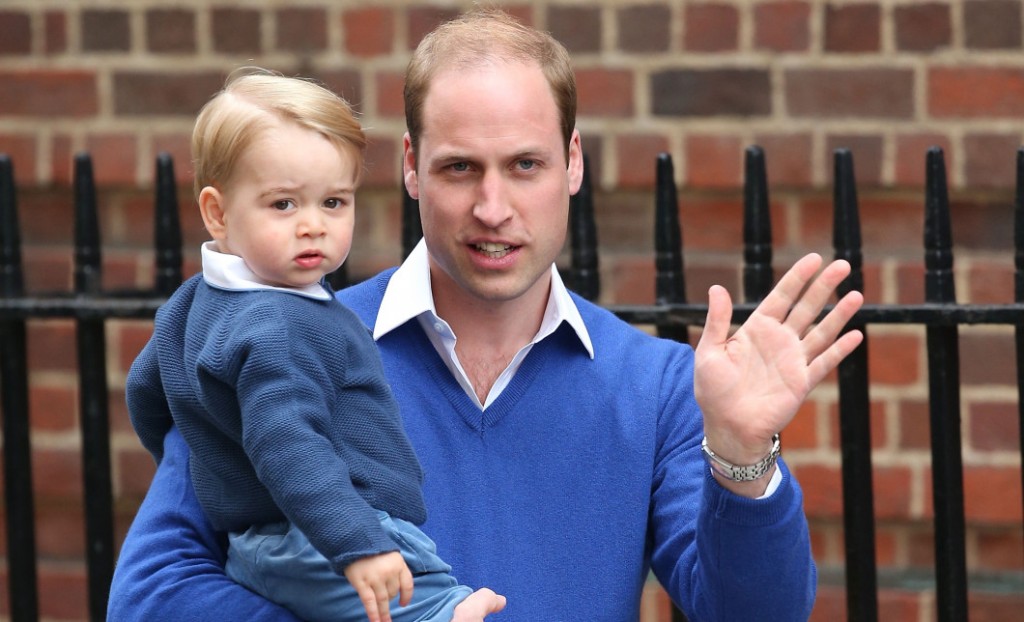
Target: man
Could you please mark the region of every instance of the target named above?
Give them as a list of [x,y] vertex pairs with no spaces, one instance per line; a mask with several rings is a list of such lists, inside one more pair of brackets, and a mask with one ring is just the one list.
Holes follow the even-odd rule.
[[[860,332],[838,334],[863,301],[857,292],[844,297],[819,325],[812,324],[850,267],[836,261],[816,275],[822,260],[813,254],[798,261],[744,325],[729,337],[731,302],[723,287],[711,288],[708,320],[696,354],[687,346],[650,337],[566,291],[553,266],[566,236],[569,197],[579,189],[583,170],[580,136],[575,128],[575,88],[567,52],[548,36],[521,26],[500,12],[478,11],[438,28],[418,46],[406,76],[405,185],[420,205],[424,239],[399,270],[390,270],[339,295],[372,329],[410,438],[424,467],[428,519],[423,527],[463,584],[490,587],[508,597],[507,609],[487,620],[636,620],[643,584],[650,569],[692,620],[805,620],[814,601],[815,573],[798,485],[778,457],[778,436],[812,388],[861,342]],[[244,620],[289,619],[224,581],[218,539],[195,507],[180,442],[172,432],[151,490],[124,546],[111,597],[112,620],[140,619],[171,610],[182,618]]]

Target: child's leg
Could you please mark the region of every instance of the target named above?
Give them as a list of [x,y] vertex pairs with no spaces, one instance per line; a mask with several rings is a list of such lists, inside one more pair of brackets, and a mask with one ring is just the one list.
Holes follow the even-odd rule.
[[[304,620],[342,622],[366,621],[366,613],[357,593],[343,576],[336,573],[324,557],[312,547],[302,532],[292,524],[283,524],[251,528],[243,533],[230,535],[227,569],[228,575],[251,590],[287,608]],[[412,601],[407,607],[399,607],[397,598],[392,601],[390,611],[393,622],[447,622],[451,620],[478,620],[488,613],[499,611],[504,605],[504,599],[489,590],[474,592],[468,587],[460,585],[450,573],[452,568],[437,556],[435,545],[420,529],[405,521],[393,519],[381,511],[381,525],[393,540],[413,574],[414,585]]]
[[366,613],[357,593],[344,577],[337,574],[323,556],[315,550],[298,528],[288,523],[249,528],[246,532],[230,534],[226,570],[229,577],[258,594],[290,610],[298,617],[311,622],[366,622]]

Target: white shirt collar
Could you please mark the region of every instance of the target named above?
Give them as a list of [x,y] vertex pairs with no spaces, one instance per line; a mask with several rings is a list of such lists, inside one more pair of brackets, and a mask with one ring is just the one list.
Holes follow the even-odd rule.
[[202,268],[204,281],[211,286],[221,289],[236,291],[271,290],[286,292],[300,295],[320,300],[330,300],[331,294],[319,283],[315,283],[299,288],[283,287],[266,284],[246,265],[243,259],[239,256],[220,252],[215,249],[213,242],[208,241],[202,244],[201,249]]
[[[430,313],[430,321],[441,320],[437,316],[431,290],[429,264],[425,242],[421,239],[409,256],[391,277],[380,306],[373,334],[375,340],[424,313]],[[538,342],[555,331],[562,321],[567,322],[573,329],[592,360],[594,356],[593,344],[578,309],[569,294],[556,268],[553,264],[551,270],[551,289],[543,320],[533,343]]]
[[594,355],[592,342],[577,308],[568,293],[554,265],[552,265],[551,292],[541,325],[533,340],[522,348],[495,381],[484,401],[480,401],[455,351],[456,336],[447,322],[437,316],[431,290],[429,263],[425,243],[422,239],[406,260],[392,276],[383,297],[374,329],[375,340],[413,319],[418,321],[435,349],[453,376],[473,403],[482,410],[494,403],[511,381],[533,346],[554,332],[564,320],[571,326],[593,360]]

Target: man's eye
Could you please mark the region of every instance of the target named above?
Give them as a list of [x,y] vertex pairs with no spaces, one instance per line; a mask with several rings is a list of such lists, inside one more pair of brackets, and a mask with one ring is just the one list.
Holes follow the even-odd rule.
[[520,170],[525,170],[523,171],[532,170],[536,165],[536,161],[527,159],[519,160],[517,164]]
[[464,172],[469,170],[469,165],[465,162],[457,162],[450,165],[452,170],[458,172]]

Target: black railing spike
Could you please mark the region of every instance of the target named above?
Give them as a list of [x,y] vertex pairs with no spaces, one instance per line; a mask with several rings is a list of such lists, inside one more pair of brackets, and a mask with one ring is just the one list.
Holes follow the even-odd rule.
[[952,233],[947,185],[943,151],[938,147],[932,147],[927,152],[926,161],[925,231],[924,236],[926,277],[925,288],[925,298],[931,302],[955,302],[955,293],[953,273]]
[[[661,152],[656,161],[654,237],[655,245],[655,304],[686,304],[685,278],[683,268],[683,253],[678,200],[674,176],[674,168],[671,155]],[[671,325],[663,322],[656,326],[659,337],[689,343],[688,325],[684,324]]]
[[418,200],[412,198],[407,189],[403,184],[402,189],[401,234],[402,260],[406,259],[423,236],[419,210]]
[[[936,611],[938,622],[957,622],[968,619],[964,494],[960,426],[959,346],[957,325],[947,326],[927,326],[926,331],[928,370],[933,502],[935,518]],[[929,303],[955,304],[951,222],[943,152],[936,146],[927,151],[926,162],[925,233],[925,301]]]
[[580,295],[590,301],[596,301],[600,295],[600,283],[597,244],[597,235],[594,211],[592,181],[588,157],[584,155],[583,178],[579,191],[570,198],[569,224],[571,252],[570,287]]
[[835,259],[845,259],[851,266],[851,273],[837,289],[837,294],[841,296],[851,291],[864,291],[862,242],[858,203],[852,153],[847,149],[837,149],[834,154],[835,161],[834,176],[834,214],[833,245],[836,252]]
[[[838,370],[843,507],[847,600],[847,619],[870,622],[878,620],[877,578],[872,475],[870,409],[866,324],[856,320],[847,325],[847,330],[859,329],[866,334],[863,343],[841,363]],[[834,155],[834,216],[833,243],[836,259],[846,259],[851,265],[851,273],[836,290],[840,296],[854,290],[863,292],[861,233],[852,153],[846,149],[838,149]]]
[[667,153],[662,153],[657,156],[656,165],[655,198],[655,225],[654,229],[656,282],[655,299],[658,304],[686,303],[685,280],[683,269],[682,240],[679,215],[679,209],[672,156]]
[[[105,327],[102,318],[78,316],[76,329],[78,359],[80,416],[85,506],[86,552],[88,571],[88,602],[91,619],[105,619],[107,599],[114,563],[114,551],[110,457],[108,386],[106,375],[106,350]],[[74,162],[75,242],[74,282],[76,295],[89,297],[101,295],[102,271],[99,218],[92,164],[89,154],[76,154]]]
[[[35,507],[32,481],[26,324],[24,319],[0,319],[0,410],[2,417],[4,484],[4,508],[6,520],[8,592],[8,614],[13,621],[33,621],[38,619],[38,592],[35,525],[34,519]],[[20,233],[17,210],[13,163],[7,154],[0,154],[0,299],[21,297],[24,293]]]
[[13,163],[8,155],[0,153],[0,295],[14,296],[23,294],[23,281],[21,255],[20,231],[18,222]]
[[156,162],[154,234],[155,240],[155,288],[157,293],[169,297],[182,283],[182,239],[176,181],[174,171],[173,158],[167,153],[159,153]]
[[74,273],[75,293],[99,293],[101,288],[101,258],[99,224],[94,177],[91,157],[83,152],[74,157],[74,224],[75,228]]
[[[1014,202],[1014,241],[1015,285],[1014,300],[1019,303],[1024,302],[1024,146],[1017,149],[1016,160],[1016,182]],[[1019,447],[1024,465],[1024,323],[1018,323],[1015,328],[1016,364],[1018,396],[1018,419]],[[1024,469],[1021,470],[1022,486],[1024,488]]]
[[764,298],[772,287],[774,278],[772,267],[772,241],[765,156],[762,148],[756,145],[748,147],[745,152],[744,197],[744,222],[743,226],[744,254],[743,286],[746,302],[757,302]]
[[[1014,202],[1014,248],[1015,282],[1014,300],[1018,302],[1024,302],[1024,146],[1017,149],[1016,160],[1016,182]],[[1021,448],[1024,449],[1024,443]]]

